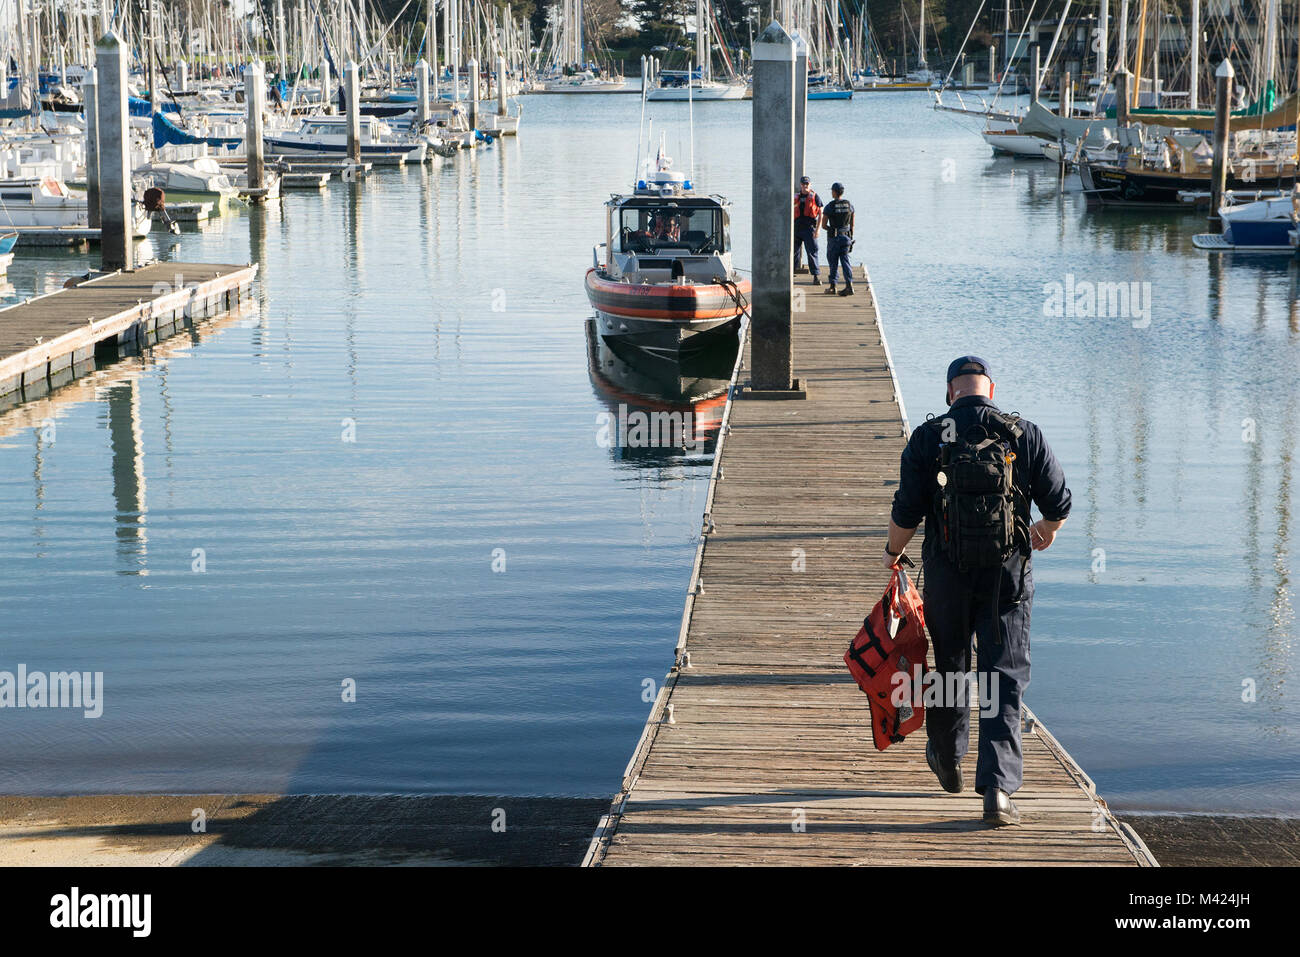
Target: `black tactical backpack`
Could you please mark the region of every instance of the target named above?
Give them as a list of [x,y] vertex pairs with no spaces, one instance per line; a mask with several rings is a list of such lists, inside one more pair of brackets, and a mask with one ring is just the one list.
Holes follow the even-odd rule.
[[[961,571],[999,566],[1018,550],[1027,552],[1028,540],[1027,512],[1018,508],[1020,495],[1013,481],[1013,463],[1016,457],[1012,445],[1024,433],[1016,417],[992,411],[984,423],[975,423],[949,441],[941,443],[936,507],[944,553]],[[946,427],[945,419],[930,420],[942,430]]]

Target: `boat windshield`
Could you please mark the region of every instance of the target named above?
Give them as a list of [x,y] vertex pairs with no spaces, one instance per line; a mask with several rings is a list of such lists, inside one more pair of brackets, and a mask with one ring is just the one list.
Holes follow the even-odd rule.
[[723,253],[728,246],[722,210],[716,207],[647,206],[643,207],[624,207],[620,212],[621,251],[633,253],[652,253],[669,250],[697,254]]

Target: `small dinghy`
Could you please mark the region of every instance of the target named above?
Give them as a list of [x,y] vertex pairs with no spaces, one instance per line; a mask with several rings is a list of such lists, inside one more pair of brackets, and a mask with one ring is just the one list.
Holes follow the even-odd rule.
[[1219,213],[1223,228],[1220,234],[1200,234],[1193,236],[1193,244],[1199,249],[1291,253],[1294,248],[1293,236],[1296,230],[1296,200],[1290,195],[1222,206]]

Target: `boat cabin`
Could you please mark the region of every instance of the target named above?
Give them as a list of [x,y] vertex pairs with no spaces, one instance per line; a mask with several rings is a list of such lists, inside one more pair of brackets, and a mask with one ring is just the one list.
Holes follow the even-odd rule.
[[647,185],[643,180],[631,196],[615,195],[607,204],[606,273],[610,279],[634,283],[714,283],[717,277],[729,277],[732,271],[729,226],[729,203],[720,197],[692,195],[689,182],[680,179],[668,187],[658,182]]
[[[293,133],[294,137],[310,144],[327,144],[341,140],[346,141],[347,133],[347,116],[314,116],[302,120],[300,127]],[[367,144],[379,142],[388,128],[375,117],[362,115],[359,119],[360,143]]]

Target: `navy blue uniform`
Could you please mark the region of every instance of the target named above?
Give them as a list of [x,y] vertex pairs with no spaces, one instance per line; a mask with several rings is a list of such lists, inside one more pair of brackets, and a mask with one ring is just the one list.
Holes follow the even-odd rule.
[[852,204],[846,199],[841,197],[832,200],[824,211],[827,233],[827,254],[829,270],[829,286],[832,290],[838,282],[838,272],[842,269],[845,288],[852,289],[852,269],[848,259],[849,248],[852,241],[850,225],[854,211]]
[[[971,636],[977,640],[977,669],[982,693],[996,674],[996,705],[987,716],[981,703],[975,790],[981,794],[993,786],[1012,794],[1022,784],[1021,701],[1030,678],[1029,629],[1034,586],[1030,560],[1016,552],[999,568],[960,571],[943,552],[941,524],[936,512],[940,447],[945,419],[952,418],[957,436],[997,408],[989,398],[965,395],[954,402],[948,412],[915,429],[901,457],[900,482],[894,497],[891,518],[901,528],[912,529],[926,518],[922,554],[925,615],[939,677],[968,672]],[[1036,425],[1021,418],[1023,433],[1014,443],[1013,482],[1026,499],[1032,501],[1046,521],[1064,520],[1070,512],[1071,495],[1059,464]],[[969,742],[969,707],[931,707],[927,704],[927,734],[941,763],[949,766],[965,757]]]

